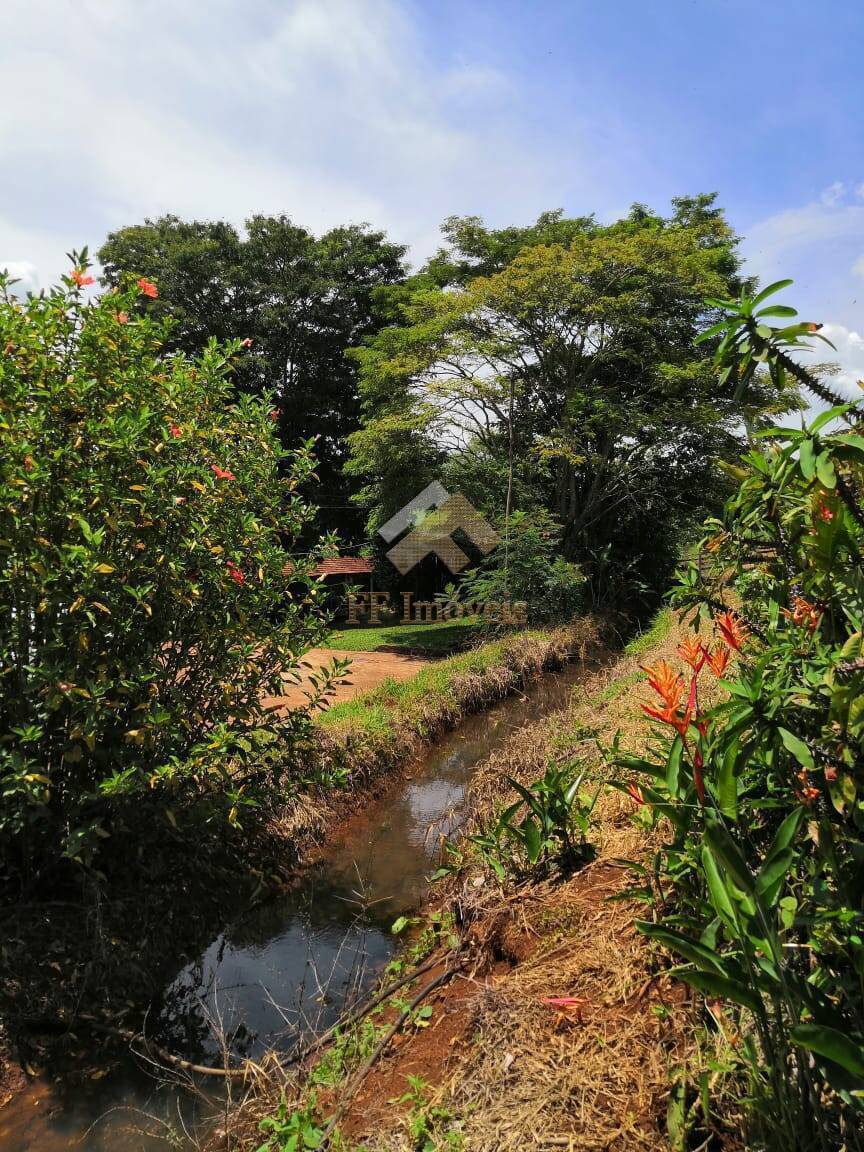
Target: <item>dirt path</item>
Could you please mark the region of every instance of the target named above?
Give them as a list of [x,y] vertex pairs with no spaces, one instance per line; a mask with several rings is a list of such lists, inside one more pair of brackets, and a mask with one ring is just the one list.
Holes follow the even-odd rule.
[[392,652],[374,651],[354,651],[318,648],[307,651],[302,662],[308,666],[300,683],[290,686],[283,695],[264,698],[265,707],[283,711],[306,703],[304,692],[309,690],[309,675],[314,674],[317,669],[328,664],[335,658],[349,658],[352,663],[346,677],[346,682],[338,686],[332,699],[334,703],[350,699],[359,693],[372,689],[387,679],[402,681],[410,678],[431,661],[425,658]]

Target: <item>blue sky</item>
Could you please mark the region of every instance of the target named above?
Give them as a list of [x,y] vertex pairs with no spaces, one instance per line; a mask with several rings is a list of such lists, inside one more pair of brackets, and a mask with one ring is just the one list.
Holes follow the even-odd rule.
[[368,220],[409,244],[418,261],[435,249],[440,221],[451,213],[478,214],[494,224],[527,222],[547,207],[612,219],[636,200],[664,209],[672,195],[716,190],[743,242],[749,267],[762,278],[795,277],[790,299],[829,327],[848,383],[864,372],[864,73],[864,6],[857,0],[749,4],[742,0],[348,0],[4,0],[0,8],[0,65],[6,96],[0,111],[0,266],[9,264],[32,286],[45,286],[64,267],[63,252],[88,242],[96,249],[108,230],[163,212],[236,221],[255,211],[282,212],[317,230],[349,220]]

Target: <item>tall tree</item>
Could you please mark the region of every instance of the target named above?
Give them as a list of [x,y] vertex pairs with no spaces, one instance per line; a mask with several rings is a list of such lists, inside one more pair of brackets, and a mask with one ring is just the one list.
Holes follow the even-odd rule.
[[[367,495],[387,491],[387,445],[397,427],[403,444],[409,428],[418,443],[429,439],[448,446],[452,466],[468,454],[502,477],[512,459],[517,492],[528,493],[561,520],[563,553],[597,574],[643,556],[641,579],[660,585],[666,578],[671,556],[662,556],[662,571],[652,571],[671,525],[718,487],[711,468],[716,457],[737,453],[744,424],[773,398],[758,382],[739,402],[693,339],[712,318],[704,297],[729,295],[740,283],[736,239],[710,195],[676,200],[667,219],[636,205],[626,218],[608,226],[548,212],[532,228],[489,231],[476,219],[448,221],[444,229],[451,243],[427,268],[441,287],[422,282],[403,305],[403,325],[387,327],[356,354],[362,366],[366,416],[363,429],[352,437],[354,471],[367,474]],[[507,485],[502,484],[497,506],[505,504]]]
[[397,284],[404,278],[404,247],[389,242],[384,234],[363,225],[340,226],[318,237],[282,216],[255,215],[247,221],[245,235],[223,222],[186,222],[170,215],[110,234],[99,253],[106,285],[117,285],[124,274],[142,275],[158,283],[160,295],[155,307],[174,321],[167,347],[197,354],[211,337],[251,339],[252,345],[237,376],[238,388],[254,393],[274,392],[278,400],[278,425],[285,448],[293,448],[302,440],[315,435],[318,485],[309,495],[321,508],[321,524],[353,537],[362,529],[351,499],[358,485],[343,474],[348,435],[358,427],[360,414],[356,362],[346,358],[345,351],[376,333],[386,318],[386,299],[379,314],[377,300],[385,286]]

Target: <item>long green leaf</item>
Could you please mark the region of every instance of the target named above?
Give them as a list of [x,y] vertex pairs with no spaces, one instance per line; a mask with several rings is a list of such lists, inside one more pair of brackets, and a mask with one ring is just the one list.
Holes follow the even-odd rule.
[[732,1001],[755,1012],[760,1010],[762,1003],[757,991],[734,979],[711,972],[687,970],[677,970],[675,974],[704,994]]
[[745,892],[752,894],[755,889],[755,881],[739,849],[727,831],[719,822],[706,827],[704,835],[707,843],[715,857],[730,875],[736,886]]
[[793,1042],[828,1059],[856,1077],[864,1078],[864,1046],[838,1030],[817,1024],[801,1024],[791,1029],[791,1038]]
[[769,296],[774,294],[793,284],[793,279],[783,279],[769,285],[750,301],[753,308],[754,308]]
[[726,973],[718,955],[697,941],[663,925],[656,925],[650,922],[636,920],[636,927],[645,935],[661,943],[671,951],[679,953],[703,971],[712,971],[725,977]]

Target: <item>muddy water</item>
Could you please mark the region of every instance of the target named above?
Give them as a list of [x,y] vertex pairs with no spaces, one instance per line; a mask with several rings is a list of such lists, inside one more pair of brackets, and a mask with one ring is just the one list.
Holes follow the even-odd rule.
[[[270,1048],[289,1050],[299,1035],[332,1022],[352,998],[370,986],[398,944],[390,930],[395,918],[417,908],[424,896],[440,834],[458,827],[466,786],[477,763],[502,744],[515,729],[565,705],[580,672],[573,667],[547,676],[524,695],[514,696],[465,721],[414,765],[407,777],[349,821],[322,860],[307,870],[298,889],[248,911],[236,911],[200,956],[180,969],[148,1015],[148,1032],[169,1049],[200,1063],[218,1063],[225,1045],[234,1055],[255,1057]],[[219,1112],[221,1081],[199,1083],[206,1097],[166,1078],[131,1053],[117,1057],[106,1075],[104,1054],[93,1051],[91,1063],[78,1059],[75,1070],[60,1068],[0,1110],[0,1152],[145,1152],[194,1146],[186,1135],[213,1123]]]

